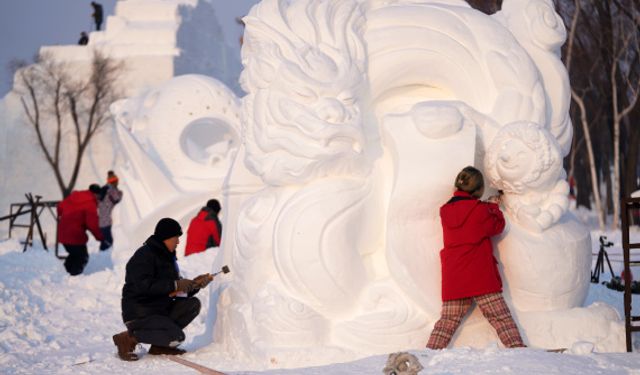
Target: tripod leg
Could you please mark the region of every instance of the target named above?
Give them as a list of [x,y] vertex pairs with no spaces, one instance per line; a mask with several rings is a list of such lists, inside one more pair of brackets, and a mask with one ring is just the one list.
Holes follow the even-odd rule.
[[605,249],[604,251],[603,249],[604,255],[605,256],[610,272],[611,272],[611,276],[612,278],[616,276],[615,275],[612,269],[612,267],[609,259],[608,254]]
[[600,273],[604,270],[603,257],[603,251],[601,248],[598,254],[596,263],[593,274],[591,280],[592,283],[599,283]]

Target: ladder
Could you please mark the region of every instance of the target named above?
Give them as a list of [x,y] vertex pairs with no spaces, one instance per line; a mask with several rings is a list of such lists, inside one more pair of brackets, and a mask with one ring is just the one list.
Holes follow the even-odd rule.
[[[630,243],[629,230],[632,224],[630,220],[630,213],[636,211],[640,211],[640,198],[624,198],[622,201],[622,237],[624,268],[624,302],[625,322],[626,344],[627,353],[633,351],[632,342],[632,332],[640,332],[640,325],[633,323],[640,321],[640,315],[631,316],[631,307],[632,299],[631,284],[632,282],[630,268],[633,266],[640,266],[640,257],[631,260],[631,249],[640,249],[640,243]],[[637,256],[639,254],[633,254]]]

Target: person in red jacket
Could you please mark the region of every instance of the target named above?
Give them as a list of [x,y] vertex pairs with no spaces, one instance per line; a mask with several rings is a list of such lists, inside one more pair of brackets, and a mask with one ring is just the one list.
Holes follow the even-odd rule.
[[187,237],[185,249],[185,256],[204,251],[208,248],[212,247],[216,247],[220,245],[222,228],[218,215],[221,209],[219,201],[215,199],[211,199],[207,203],[191,221],[187,231]]
[[67,197],[59,203],[57,207],[58,215],[58,242],[63,244],[68,255],[64,263],[65,268],[70,275],[77,275],[82,273],[88,261],[89,257],[86,244],[89,240],[85,230],[89,230],[98,241],[104,240],[98,224],[97,200],[100,193],[100,186],[96,184],[92,184],[88,190],[74,191]]
[[491,237],[500,234],[505,226],[505,220],[498,206],[499,196],[490,197],[488,203],[479,200],[484,191],[484,183],[482,173],[476,168],[467,166],[456,176],[454,196],[440,208],[444,247],[440,252],[442,271],[442,295],[443,305],[440,319],[435,323],[426,348],[435,349],[442,349],[447,347],[453,335],[474,301],[494,328],[505,347],[512,348],[525,346],[507,305],[502,295],[502,284],[492,246]]

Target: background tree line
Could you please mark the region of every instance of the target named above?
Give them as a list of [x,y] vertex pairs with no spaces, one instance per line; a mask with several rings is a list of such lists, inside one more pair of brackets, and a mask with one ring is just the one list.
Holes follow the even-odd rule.
[[26,121],[34,130],[39,148],[52,171],[63,198],[68,196],[75,188],[86,151],[95,134],[108,125],[111,120],[108,106],[122,95],[118,87],[117,82],[124,69],[124,64],[96,51],[83,69],[61,61],[49,53],[39,53],[32,63],[20,60],[12,60],[10,68],[15,72],[15,84],[14,91],[19,95]]
[[[564,21],[567,31],[567,40],[562,49],[562,59],[568,69],[572,92],[571,114],[574,136],[571,151],[564,161],[570,183],[574,185],[576,204],[591,209],[598,213],[599,226],[603,230],[609,225],[613,228],[619,227],[621,199],[640,189],[640,106],[638,98],[640,87],[640,2],[636,0],[554,0],[554,6]],[[502,0],[467,0],[470,5],[488,14],[494,13],[501,8]],[[608,214],[612,219],[607,224]]]

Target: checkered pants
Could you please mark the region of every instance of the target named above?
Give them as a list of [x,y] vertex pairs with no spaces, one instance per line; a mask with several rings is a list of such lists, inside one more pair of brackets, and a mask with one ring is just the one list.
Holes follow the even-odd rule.
[[451,339],[462,320],[472,306],[473,301],[476,302],[485,317],[494,328],[505,347],[512,348],[525,346],[507,305],[501,293],[498,292],[467,298],[445,301],[442,308],[441,317],[436,323],[427,344],[427,348],[434,349],[442,349],[447,347]]

